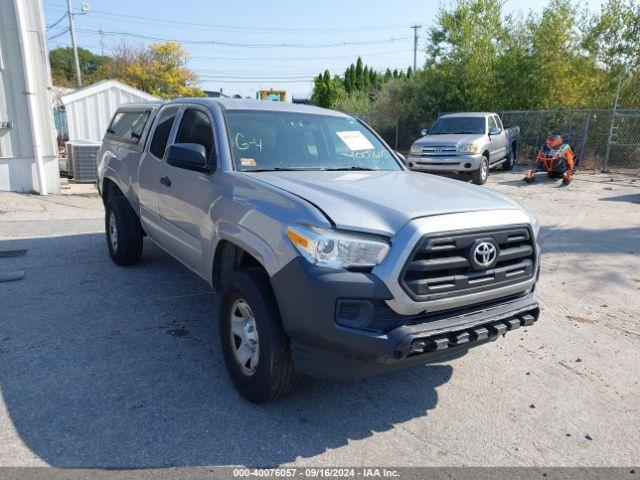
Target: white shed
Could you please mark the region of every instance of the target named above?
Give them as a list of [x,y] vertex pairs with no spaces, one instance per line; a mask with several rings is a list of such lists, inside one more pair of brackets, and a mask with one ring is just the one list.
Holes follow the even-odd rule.
[[125,103],[159,100],[157,98],[147,93],[115,80],[103,80],[60,97],[60,101],[65,108],[70,142],[79,140],[100,142],[102,138],[110,120],[118,107]]

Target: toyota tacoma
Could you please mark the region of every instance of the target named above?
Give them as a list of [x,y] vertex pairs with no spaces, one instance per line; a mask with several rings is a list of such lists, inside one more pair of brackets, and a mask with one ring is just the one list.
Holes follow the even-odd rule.
[[112,260],[123,267],[140,262],[145,235],[220,292],[219,334],[226,367],[236,388],[251,402],[266,402],[291,392],[301,374],[346,381],[463,354],[470,348],[492,341],[514,329],[534,324],[540,314],[534,291],[539,269],[538,225],[535,219],[507,196],[450,179],[408,171],[397,154],[365,123],[348,115],[311,106],[249,100],[215,99],[182,99],[166,102],[121,105],[110,123],[98,155],[99,188],[105,207],[106,242]]

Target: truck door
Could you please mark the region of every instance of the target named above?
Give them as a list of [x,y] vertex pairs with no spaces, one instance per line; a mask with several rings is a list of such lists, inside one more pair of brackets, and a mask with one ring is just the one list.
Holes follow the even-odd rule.
[[[162,171],[160,177],[159,210],[163,228],[161,244],[170,252],[199,274],[205,275],[203,255],[213,234],[213,223],[209,213],[211,206],[219,195],[218,189],[211,180],[216,173],[207,173],[169,165],[166,160],[162,162]],[[214,122],[209,111],[201,106],[183,106],[177,128],[174,143],[195,143],[205,146],[207,160],[213,164],[217,154],[213,128]]]
[[501,129],[501,134],[499,135],[500,139],[501,146],[499,159],[506,158],[509,149],[508,146],[507,135],[500,118],[498,115],[494,115],[497,126]]
[[497,139],[498,135],[492,135],[491,132],[492,130],[497,128],[497,125],[493,116],[489,115],[487,118],[487,130],[489,137],[489,142],[490,164],[498,160],[499,148],[499,142]]
[[500,133],[496,135],[491,135],[491,162],[496,162],[501,160],[505,158],[506,154],[506,134],[503,129],[501,121],[497,115],[490,115],[489,118],[489,129],[494,128],[500,128]]
[[140,206],[141,221],[147,234],[155,241],[159,241],[160,222],[159,211],[159,196],[160,186],[159,179],[161,175],[165,150],[172,131],[179,108],[178,106],[168,106],[162,108],[156,117],[156,121],[150,131],[150,138],[142,154],[138,175],[138,194]]

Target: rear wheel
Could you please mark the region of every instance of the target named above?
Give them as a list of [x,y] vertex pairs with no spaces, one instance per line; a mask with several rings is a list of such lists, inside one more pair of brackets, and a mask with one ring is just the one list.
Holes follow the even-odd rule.
[[282,397],[291,392],[295,386],[298,378],[294,370],[288,340],[282,327],[276,303],[271,290],[268,278],[261,268],[250,268],[238,272],[231,278],[223,295],[219,326],[220,339],[227,369],[236,388],[245,398],[254,403],[262,403]]
[[107,203],[105,211],[105,219],[106,239],[110,255],[113,261],[120,266],[125,266],[137,264],[141,257],[143,246],[143,231],[137,216],[129,204],[128,200],[123,196],[117,196],[110,199]]
[[483,155],[480,165],[478,169],[472,173],[472,180],[474,184],[479,185],[484,185],[487,180],[489,172],[489,161],[487,157]]

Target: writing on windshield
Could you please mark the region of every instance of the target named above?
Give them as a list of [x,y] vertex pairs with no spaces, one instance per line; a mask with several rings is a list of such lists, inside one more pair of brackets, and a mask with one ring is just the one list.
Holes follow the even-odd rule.
[[402,170],[394,156],[376,136],[355,119],[351,117],[275,111],[239,110],[229,110],[226,115],[231,137],[232,155],[236,169],[242,171],[291,170]]

